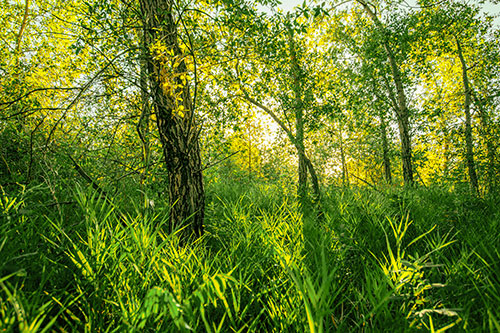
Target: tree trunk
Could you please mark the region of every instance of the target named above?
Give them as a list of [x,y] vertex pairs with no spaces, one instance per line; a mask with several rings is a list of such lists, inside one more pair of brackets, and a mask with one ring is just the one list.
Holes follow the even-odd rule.
[[248,126],[248,172],[249,180],[251,180],[252,170],[252,160],[251,162],[252,154],[252,144],[251,146],[252,141],[251,132],[251,128],[249,124]]
[[187,69],[187,56],[183,54],[178,42],[176,21],[173,11],[173,0],[140,0],[141,13],[145,30],[145,45],[148,52],[148,66],[152,100],[156,113],[157,125],[169,178],[170,231],[184,228],[182,233],[183,239],[187,237],[198,237],[203,233],[204,205],[205,199],[197,124],[195,118],[192,101],[186,77]]
[[23,34],[27,24],[27,21],[29,13],[30,0],[25,0],[25,5],[23,17],[22,22],[17,35],[16,45],[15,52],[15,65],[18,66],[19,64],[19,59],[21,55],[21,46]]
[[471,90],[472,96],[478,109],[480,117],[481,129],[481,135],[484,142],[486,146],[488,163],[487,172],[488,191],[490,191],[496,187],[496,151],[494,142],[492,140],[493,134],[492,136],[490,125],[490,118],[480,98],[475,94],[474,94],[472,88]]
[[303,201],[307,196],[307,181],[308,171],[306,163],[302,154],[298,154],[298,184],[297,195],[299,199],[300,202],[304,202]]
[[385,41],[384,44],[389,60],[393,77],[394,83],[396,87],[397,97],[397,104],[396,113],[401,143],[401,155],[403,167],[403,176],[405,185],[413,185],[413,174],[412,159],[411,142],[409,126],[409,113],[407,107],[406,95],[405,95],[399,68],[396,62],[395,57],[387,41]]
[[462,49],[459,41],[457,37],[455,36],[456,43],[457,47],[457,53],[461,63],[462,69],[462,76],[465,99],[464,103],[465,121],[465,130],[466,152],[466,161],[468,172],[471,190],[476,193],[479,193],[478,179],[476,174],[473,150],[472,130],[470,106],[471,104],[471,92],[468,79],[466,62],[463,56]]
[[404,182],[406,186],[413,185],[414,180],[413,179],[412,155],[411,146],[411,140],[409,132],[409,123],[408,114],[400,110],[400,114],[398,117],[398,125],[401,143],[401,155],[403,166],[403,174]]
[[143,194],[145,193],[143,188],[145,180],[149,171],[150,159],[150,143],[149,139],[150,119],[151,114],[149,97],[148,74],[148,67],[147,56],[144,37],[140,36],[143,40],[143,45],[144,49],[142,58],[140,60],[140,73],[139,84],[141,91],[141,102],[142,106],[140,118],[136,126],[136,130],[141,141],[142,145],[142,159],[143,169],[141,173],[139,182],[140,182],[141,189]]
[[449,131],[445,122],[443,121],[441,125],[442,127],[443,137],[444,141],[443,150],[443,166],[442,164],[443,176],[444,176],[446,180],[448,180],[450,167],[450,138]]
[[292,80],[292,85],[294,94],[295,104],[294,102],[295,118],[296,122],[295,145],[298,151],[299,163],[299,174],[298,195],[301,200],[304,200],[307,190],[307,171],[309,171],[314,193],[313,204],[319,204],[320,197],[319,182],[313,164],[306,156],[304,142],[304,121],[303,117],[304,111],[304,103],[302,98],[303,90],[301,83],[302,70],[298,61],[293,34],[293,30],[289,29],[289,44],[291,63],[292,68],[290,73]]
[[344,149],[342,127],[339,121],[338,129],[338,133],[340,149],[341,158],[342,170],[342,182],[343,186],[349,186],[349,178]]
[[302,89],[300,81],[301,69],[298,63],[293,36],[293,32],[290,28],[289,32],[289,45],[291,60],[291,66],[290,74],[292,81],[294,96],[295,126],[295,142],[298,152],[298,197],[301,202],[307,197],[307,170],[304,142],[304,127],[303,112]]
[[380,122],[380,131],[382,143],[383,161],[384,169],[384,173],[385,179],[387,183],[392,183],[392,179],[391,166],[389,150],[387,134],[387,126],[384,114],[381,108],[379,112]]
[[304,156],[303,158],[309,172],[313,189],[313,203],[316,205],[318,216],[322,216],[323,214],[320,204],[320,200],[321,198],[320,194],[319,181],[314,167],[312,163],[309,158],[305,155],[305,152],[302,152]]

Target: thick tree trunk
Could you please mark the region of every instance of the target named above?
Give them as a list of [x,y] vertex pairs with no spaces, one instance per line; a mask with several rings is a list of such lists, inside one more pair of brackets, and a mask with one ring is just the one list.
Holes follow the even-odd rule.
[[391,166],[389,150],[387,134],[387,124],[386,124],[384,112],[381,110],[379,111],[380,123],[380,131],[382,143],[383,162],[384,168],[384,173],[385,179],[387,183],[392,183],[392,179]]
[[186,59],[178,43],[176,20],[173,13],[173,0],[140,0],[140,4],[145,32],[145,45],[149,53],[148,62],[150,85],[152,91],[151,96],[156,113],[157,125],[166,165],[169,176],[170,227],[170,231],[185,227],[182,233],[184,237],[198,237],[203,233],[204,210],[204,191],[198,134],[198,127],[196,123],[191,96],[185,75],[187,71]]
[[412,154],[411,141],[409,123],[409,113],[407,105],[407,101],[401,76],[401,73],[393,51],[389,44],[387,33],[385,28],[371,8],[369,4],[363,0],[357,0],[363,7],[365,11],[383,35],[383,45],[389,61],[394,84],[396,88],[397,100],[395,107],[401,144],[401,153],[403,172],[403,176],[405,185],[413,185],[414,182],[413,177]]
[[471,92],[467,72],[467,68],[465,60],[463,56],[461,45],[457,37],[455,37],[457,48],[457,53],[461,63],[462,69],[462,76],[465,99],[464,103],[465,121],[465,130],[466,152],[466,161],[471,189],[473,192],[478,193],[479,191],[478,181],[475,168],[474,156],[473,149],[472,128],[472,124],[470,108],[471,102]]

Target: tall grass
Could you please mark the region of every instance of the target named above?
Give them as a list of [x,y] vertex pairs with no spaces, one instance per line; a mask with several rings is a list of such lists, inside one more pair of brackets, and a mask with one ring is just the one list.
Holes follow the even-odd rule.
[[50,193],[43,187],[2,191],[0,241],[0,331],[74,331],[95,332],[134,331],[280,332],[411,331],[415,330],[442,331],[451,330],[493,331],[499,329],[500,317],[500,247],[498,228],[497,198],[479,199],[453,193],[441,188],[403,190],[391,189],[380,193],[365,189],[328,189],[324,197],[325,219],[317,222],[313,216],[303,216],[291,189],[277,185],[253,182],[240,185],[215,183],[208,189],[206,234],[195,243],[180,246],[177,233],[165,234],[169,209],[156,200],[155,208],[146,207],[137,199],[108,200],[87,188],[75,187],[65,205],[44,204]]

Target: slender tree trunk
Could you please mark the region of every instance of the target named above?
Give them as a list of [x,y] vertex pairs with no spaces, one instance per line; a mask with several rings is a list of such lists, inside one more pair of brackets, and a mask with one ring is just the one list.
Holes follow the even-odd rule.
[[314,196],[313,198],[313,202],[317,207],[319,216],[320,215],[322,215],[322,210],[320,206],[320,200],[321,196],[320,195],[319,180],[317,176],[317,174],[313,165],[309,158],[305,155],[305,152],[302,152],[304,156],[304,161],[309,172],[309,176],[311,177],[311,181],[313,189]]
[[406,95],[405,95],[399,68],[396,63],[392,50],[387,42],[384,43],[390,61],[394,82],[396,87],[398,107],[396,112],[401,143],[401,155],[403,167],[403,176],[405,185],[413,185],[414,180],[413,177],[412,154],[411,141],[409,125],[409,113],[407,108]]
[[308,171],[306,163],[304,159],[304,155],[300,154],[298,156],[298,186],[297,193],[299,200],[299,201],[304,202],[303,201],[307,196],[307,181]]
[[346,162],[344,147],[343,136],[342,130],[342,126],[339,121],[338,128],[338,134],[340,150],[341,157],[342,173],[342,182],[343,186],[349,186],[349,179],[348,170]]
[[298,155],[300,160],[302,159],[310,175],[314,193],[314,201],[317,205],[319,211],[317,216],[322,216],[322,212],[319,206],[320,201],[320,196],[319,181],[314,167],[312,163],[306,155],[304,146],[298,145],[294,135],[290,129],[286,125],[274,112],[274,111],[264,105],[258,101],[249,96],[246,91],[242,89],[244,94],[240,97],[263,110],[265,112],[281,127],[297,150]]
[[458,56],[460,60],[462,68],[462,76],[465,99],[464,103],[465,121],[465,130],[466,152],[466,161],[471,189],[474,193],[479,193],[478,181],[475,168],[474,156],[473,149],[472,128],[472,124],[470,108],[471,102],[471,92],[467,72],[467,68],[465,60],[463,56],[461,45],[457,37],[455,36],[456,43]]
[[392,179],[391,166],[389,150],[387,134],[387,124],[386,124],[384,112],[380,108],[379,112],[380,122],[380,131],[382,143],[383,160],[384,168],[384,173],[385,179],[387,183],[392,183]]
[[306,168],[310,176],[313,189],[314,195],[313,201],[317,209],[318,217],[322,217],[323,215],[322,210],[320,206],[320,194],[319,181],[314,167],[312,163],[307,156],[303,142],[303,140],[301,145],[300,140],[298,141],[292,131],[276,114],[273,110],[267,107],[258,101],[249,96],[245,89],[242,88],[243,96],[238,96],[261,109],[265,112],[280,126],[296,149],[299,157],[299,161],[301,161],[302,165],[305,165],[305,168],[301,168],[303,175]]
[[143,36],[140,37],[143,39],[143,55],[140,61],[140,73],[139,84],[141,91],[141,100],[142,108],[140,117],[136,127],[137,132],[142,144],[142,158],[143,170],[140,176],[140,182],[141,190],[144,192],[143,186],[147,175],[149,171],[150,159],[150,143],[149,139],[150,119],[150,107],[148,79],[148,66],[146,50],[144,43],[145,41]]
[[363,7],[365,11],[372,20],[376,26],[384,35],[383,45],[389,61],[392,75],[397,95],[397,101],[395,107],[401,144],[401,153],[403,172],[404,183],[408,186],[414,184],[413,173],[411,140],[409,122],[409,113],[407,103],[407,99],[404,90],[400,69],[398,65],[393,51],[389,44],[387,32],[380,20],[373,11],[368,3],[363,0],[357,0]]
[[474,94],[472,88],[471,90],[472,96],[479,111],[481,127],[481,135],[484,142],[486,146],[487,154],[488,165],[487,174],[488,190],[491,191],[496,185],[496,151],[494,143],[492,140],[492,135],[490,125],[490,118],[480,98],[475,94]]
[[303,201],[307,192],[307,171],[309,171],[313,188],[314,194],[313,202],[318,205],[320,200],[320,193],[318,177],[312,163],[308,158],[305,152],[304,139],[304,121],[303,117],[304,111],[304,103],[302,98],[303,92],[303,88],[301,82],[302,74],[302,70],[299,64],[295,47],[295,43],[293,35],[293,29],[288,31],[289,35],[289,45],[291,60],[291,73],[295,103],[294,107],[295,111],[296,128],[295,139],[295,145],[298,151],[299,163],[298,171],[299,173],[298,196]]
[[[443,137],[443,155],[442,172],[442,176],[447,180],[448,180],[450,165],[450,138],[449,131],[447,126],[446,115],[443,114],[440,119],[439,124]],[[434,71],[430,70],[436,86],[438,95],[440,101],[443,101],[444,99],[442,92],[442,88],[438,82]]]
[[252,144],[251,146],[252,140],[250,126],[248,128],[248,136],[249,134],[248,141],[248,168],[249,180],[251,179],[252,167],[251,159],[252,157]]
[[[181,50],[178,43],[176,20],[173,11],[173,0],[140,0],[141,12],[145,29],[145,45],[150,54],[148,58],[148,65],[152,100],[156,113],[157,125],[169,178],[170,226],[170,231],[185,227],[182,234],[186,237],[198,237],[203,233],[204,210],[204,202],[205,198],[198,136],[199,132],[194,113],[192,100],[188,85],[184,74],[187,73],[186,57]],[[162,51],[154,50],[157,46],[167,49]]]
[[301,74],[301,69],[298,63],[292,29],[289,29],[289,46],[291,57],[291,63],[292,67],[290,72],[293,82],[294,100],[295,122],[295,142],[298,152],[298,197],[301,202],[307,197],[307,169],[304,142],[304,129],[303,110],[304,108],[302,98],[302,89],[300,79]]
[[441,125],[442,127],[443,137],[444,141],[443,152],[444,157],[443,162],[442,168],[444,177],[448,180],[450,165],[450,137],[448,129],[446,124],[444,120]]
[[16,45],[15,52],[15,65],[17,66],[19,63],[19,59],[21,55],[21,46],[23,34],[27,24],[27,21],[29,13],[30,0],[25,0],[25,6],[24,10],[23,19],[17,35]]

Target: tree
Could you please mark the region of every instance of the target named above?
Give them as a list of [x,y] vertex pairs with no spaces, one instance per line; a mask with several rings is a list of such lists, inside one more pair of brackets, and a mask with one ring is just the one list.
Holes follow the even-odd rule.
[[205,196],[203,182],[199,140],[198,139],[200,129],[197,123],[192,96],[191,96],[188,73],[192,64],[192,54],[187,54],[188,46],[179,42],[178,31],[178,22],[183,19],[175,14],[176,4],[174,0],[140,0],[140,7],[144,28],[145,49],[149,52],[147,59],[152,102],[155,110],[157,125],[166,165],[168,171],[170,211],[170,229],[174,230],[181,227],[186,227],[183,233],[187,236],[199,237],[203,233],[204,205]]
[[[305,31],[305,21],[300,22],[300,13],[296,13],[294,17],[289,14],[285,16],[276,14],[274,30],[276,34],[276,38],[260,41],[265,43],[264,48],[260,43],[256,58],[261,62],[253,65],[269,79],[280,84],[276,87],[278,93],[274,93],[275,88],[270,88],[267,83],[257,79],[256,73],[247,72],[243,75],[238,68],[237,73],[243,99],[267,113],[279,126],[284,132],[296,150],[298,158],[298,182],[297,193],[300,201],[304,204],[306,199],[308,178],[310,176],[313,192],[313,204],[317,209],[318,216],[322,215],[320,204],[321,195],[318,176],[316,170],[305,149],[305,131],[306,121],[305,114],[312,101],[311,87],[305,87],[311,83],[309,74],[305,68],[304,57],[306,52],[296,36],[297,32]],[[260,91],[279,101],[281,105],[278,110],[274,110],[254,97],[247,87],[250,85],[252,79],[254,85],[258,85]],[[278,36],[282,37],[277,43]],[[294,127],[290,124],[294,120]]]
[[[391,154],[392,144],[390,136],[391,132],[392,111],[397,109],[397,102],[391,97],[392,89],[390,82],[390,69],[387,65],[387,58],[380,48],[380,34],[374,29],[371,20],[366,20],[354,9],[339,9],[329,15],[335,15],[335,19],[325,22],[326,30],[318,37],[324,40],[328,47],[325,52],[322,70],[329,73],[328,77],[320,81],[320,95],[327,101],[324,105],[328,111],[322,113],[332,115],[324,122],[339,121],[339,130],[346,127],[348,135],[353,139],[351,143],[351,160],[355,160],[359,166],[370,159],[362,157],[359,153],[372,155],[374,163],[382,165],[381,176],[374,175],[373,171],[378,170],[370,163],[364,163],[366,167],[361,168],[362,174],[352,176],[359,180],[364,180],[368,177],[378,179],[384,177],[387,182],[392,182]],[[343,116],[339,120],[336,114]],[[346,160],[340,156],[341,161]]]
[[[460,113],[465,116],[463,123],[464,128],[463,133],[464,145],[462,149],[471,190],[475,193],[479,193],[479,180],[477,159],[478,155],[477,135],[481,137],[486,147],[487,168],[486,173],[487,182],[490,190],[493,186],[495,177],[495,148],[493,143],[494,139],[490,122],[491,115],[487,111],[483,102],[489,100],[489,105],[493,99],[487,98],[480,98],[476,91],[483,91],[479,94],[486,97],[484,91],[488,89],[494,90],[495,84],[495,73],[499,70],[490,65],[492,60],[498,59],[498,49],[489,35],[492,33],[491,18],[479,19],[479,8],[471,5],[454,3],[455,4],[441,4],[428,7],[419,14],[420,25],[423,29],[422,35],[415,47],[414,56],[417,60],[423,80],[424,86],[434,89],[427,94],[439,100],[433,104],[446,103],[438,108],[448,111],[454,107],[461,109]],[[454,90],[461,96],[459,104],[453,103],[455,96],[448,91],[442,91],[443,82],[448,84],[448,90]],[[477,110],[478,126],[474,126],[473,108]],[[447,124],[442,121],[443,135],[448,135]],[[440,80],[441,85],[435,84],[433,88],[427,82]],[[448,64],[446,70],[438,70],[444,64]],[[445,139],[446,143],[445,148],[449,147],[449,140]],[[444,111],[439,115],[443,117]],[[435,72],[439,73],[437,78]]]
[[462,69],[462,77],[464,93],[464,102],[465,124],[465,132],[464,132],[466,144],[466,158],[469,177],[471,187],[473,191],[477,193],[479,192],[479,188],[475,165],[474,158],[473,146],[472,133],[472,129],[471,110],[470,112],[472,97],[467,70],[467,65],[463,55],[462,48],[458,37],[456,35],[455,38],[457,49],[457,55],[460,61]]
[[391,44],[391,34],[377,15],[376,7],[367,1],[361,0],[355,0],[362,6],[364,10],[373,22],[380,35],[381,41],[387,57],[390,66],[393,82],[396,89],[396,97],[393,102],[398,122],[399,132],[401,143],[401,154],[403,169],[403,176],[405,185],[413,185],[413,179],[412,152],[409,119],[409,113],[407,99],[403,83],[402,73],[394,50]]

